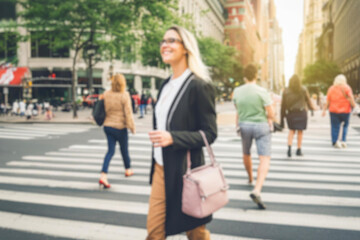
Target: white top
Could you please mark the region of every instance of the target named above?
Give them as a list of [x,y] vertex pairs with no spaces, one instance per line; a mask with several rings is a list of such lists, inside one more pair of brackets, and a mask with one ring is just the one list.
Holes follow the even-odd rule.
[[[190,69],[186,69],[183,74],[179,77],[175,79],[171,78],[168,82],[163,88],[155,108],[155,113],[157,126],[157,130],[162,130],[166,131],[166,127],[167,117],[171,106],[174,100],[182,85],[187,78],[191,73]],[[154,150],[154,156],[155,160],[159,165],[163,166],[162,147],[155,147]]]

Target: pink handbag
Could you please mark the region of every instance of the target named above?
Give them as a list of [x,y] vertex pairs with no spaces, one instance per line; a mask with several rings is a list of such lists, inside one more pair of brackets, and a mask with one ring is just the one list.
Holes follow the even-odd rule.
[[216,161],[212,150],[208,143],[208,142],[203,131],[199,131],[205,143],[211,162],[211,164],[202,166],[192,169],[191,168],[190,151],[187,152],[187,171],[183,177],[182,206],[183,213],[196,218],[203,218],[208,216],[228,203],[227,189],[229,188],[225,180],[221,166]]

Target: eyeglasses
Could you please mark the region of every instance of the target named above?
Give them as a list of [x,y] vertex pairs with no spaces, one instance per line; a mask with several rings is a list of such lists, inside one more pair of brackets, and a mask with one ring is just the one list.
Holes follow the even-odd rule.
[[161,48],[161,46],[165,43],[168,44],[172,44],[176,42],[181,43],[183,43],[183,41],[179,39],[173,38],[169,38],[161,40],[159,44]]

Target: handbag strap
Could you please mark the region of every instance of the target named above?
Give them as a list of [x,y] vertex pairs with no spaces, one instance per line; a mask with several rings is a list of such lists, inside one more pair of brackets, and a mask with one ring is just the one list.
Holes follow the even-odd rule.
[[[209,157],[211,161],[211,165],[214,165],[216,162],[214,154],[212,149],[208,142],[204,132],[201,130],[199,130],[199,132],[201,135],[205,144]],[[191,157],[190,150],[188,150],[187,153],[187,173],[188,175],[191,171]]]

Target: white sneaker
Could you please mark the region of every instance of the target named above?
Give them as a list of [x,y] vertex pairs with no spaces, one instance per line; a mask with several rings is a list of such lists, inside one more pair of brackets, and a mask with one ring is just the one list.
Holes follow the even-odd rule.
[[342,146],[340,142],[338,141],[334,144],[334,148],[342,148]]
[[347,146],[346,142],[342,141],[341,143],[341,147],[344,148],[348,147]]

